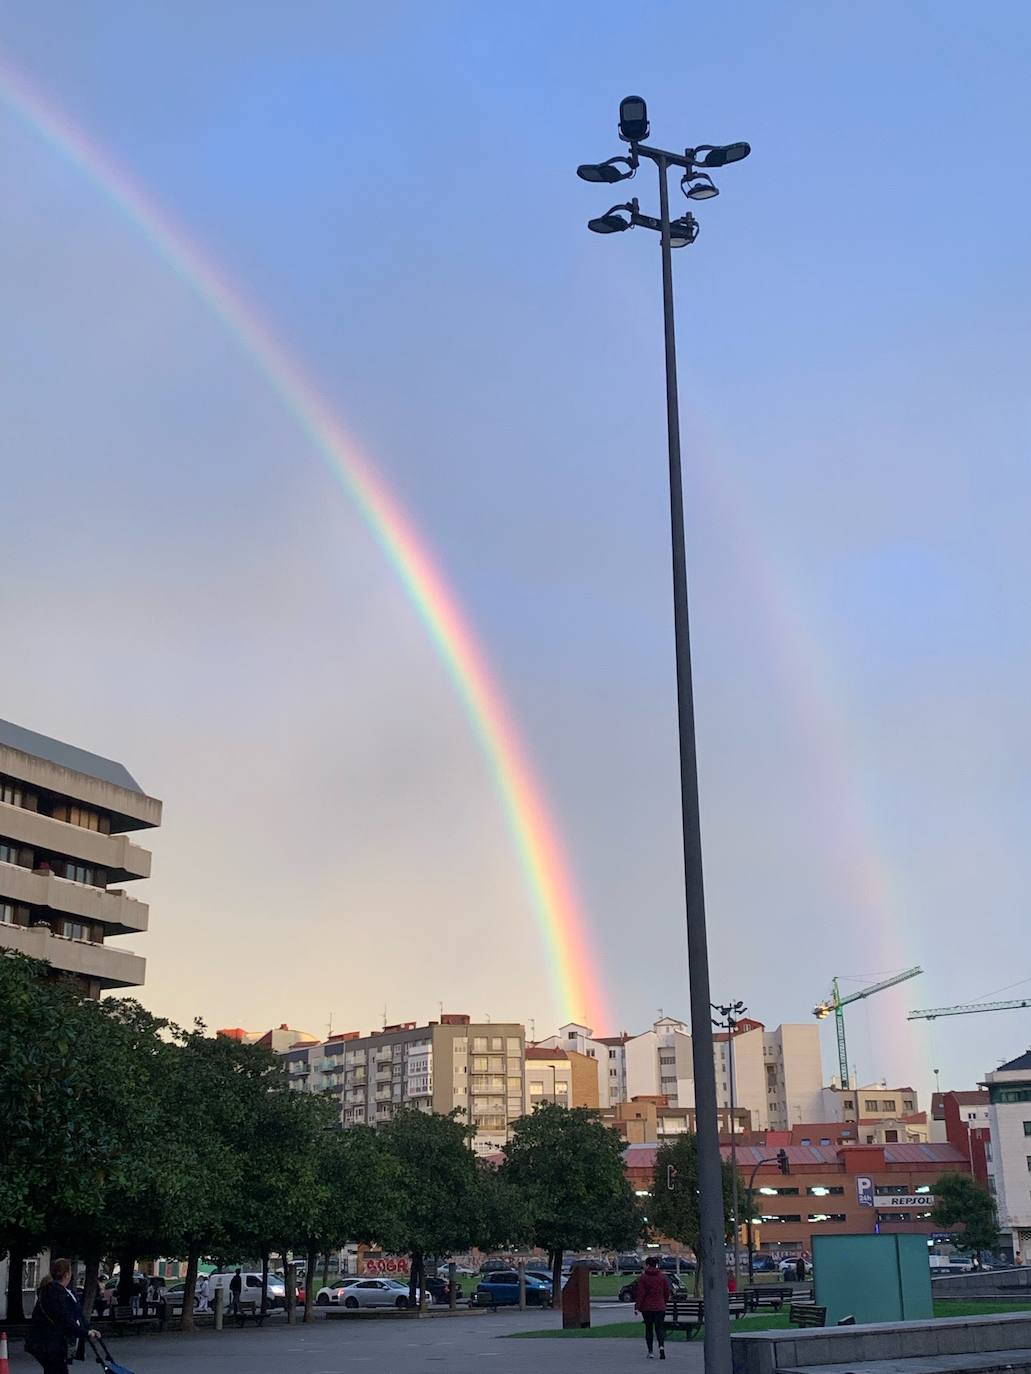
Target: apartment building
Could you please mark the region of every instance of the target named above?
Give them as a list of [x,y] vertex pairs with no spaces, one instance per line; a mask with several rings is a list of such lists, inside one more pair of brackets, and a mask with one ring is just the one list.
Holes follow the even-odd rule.
[[[694,1133],[696,1129],[696,1108],[672,1105],[663,1095],[653,1097],[638,1097],[629,1102],[617,1103],[602,1110],[603,1122],[616,1129],[623,1140],[629,1143],[659,1143],[687,1132]],[[738,1108],[733,1113],[735,1134],[740,1138],[750,1130],[750,1115],[746,1109]],[[729,1108],[719,1108],[718,1113],[719,1131],[721,1138],[729,1138],[731,1131],[731,1113]]]
[[[769,1032],[760,1021],[741,1018],[731,1047],[727,1033],[713,1037],[718,1106],[729,1113],[731,1106],[731,1066],[733,1062],[734,1107],[747,1109],[752,1130],[787,1129],[796,1122],[824,1118],[822,1063],[817,1025],[782,1025]],[[570,1049],[597,1059],[599,1066],[599,1105],[605,1109],[640,1098],[664,1098],[670,1108],[693,1108],[695,1103],[692,1036],[688,1025],[673,1016],[661,1016],[649,1029],[637,1035],[599,1037],[588,1027],[574,1023],[561,1027],[557,1034],[536,1043],[545,1047]]]
[[742,1017],[733,1033],[718,1033],[714,1038],[717,1097],[718,1104],[729,1109],[731,1102],[731,1072],[733,1067],[734,1105],[748,1107],[754,1130],[788,1130],[799,1122],[823,1119],[823,1075],[818,1025],[784,1024],[771,1031],[758,1021]]
[[145,977],[145,959],[111,941],[119,936],[147,931],[149,908],[120,885],[146,878],[151,872],[151,852],[129,841],[128,834],[160,825],[161,802],[145,794],[123,765],[8,722],[0,720],[0,945],[47,962],[53,970],[94,998],[106,989],[141,986]]
[[972,1174],[983,1186],[988,1187],[988,1172],[987,1157],[990,1138],[990,1099],[988,1089],[953,1091],[935,1095],[936,1100],[940,1097],[941,1117],[946,1139],[969,1158]]
[[563,1106],[599,1108],[599,1064],[596,1058],[571,1050],[527,1045],[525,1052],[525,1101],[527,1110],[532,1111],[540,1102],[553,1102]]
[[1001,1231],[1012,1247],[1014,1258],[1019,1254],[1023,1263],[1031,1263],[1031,1048],[1023,1054],[984,1076],[989,1099],[988,1109],[990,1133],[987,1152],[987,1175],[989,1190],[995,1195]]
[[[869,1123],[902,1121],[919,1115],[918,1095],[912,1086],[889,1088],[885,1081],[860,1086],[850,1085],[842,1088],[835,1078],[830,1087],[823,1089],[823,1119]],[[924,1116],[923,1121],[926,1131],[922,1138],[929,1139],[930,1125]]]
[[595,1037],[592,1028],[576,1023],[568,1023],[553,1036],[534,1042],[537,1048],[565,1050],[593,1060],[598,1063],[598,1084],[599,1106],[606,1107],[626,1098],[626,1062],[624,1048],[630,1038],[626,1032],[613,1037]]
[[511,1023],[473,1023],[467,1015],[444,1014],[439,1022],[395,1024],[363,1036],[357,1031],[333,1035],[321,1042],[295,1044],[283,1053],[291,1086],[300,1090],[333,1092],[339,1100],[342,1125],[382,1124],[402,1107],[447,1114],[456,1109],[476,1129],[472,1147],[481,1155],[496,1152],[509,1140],[513,1122],[524,1113],[525,1073],[525,1033],[522,1025]]

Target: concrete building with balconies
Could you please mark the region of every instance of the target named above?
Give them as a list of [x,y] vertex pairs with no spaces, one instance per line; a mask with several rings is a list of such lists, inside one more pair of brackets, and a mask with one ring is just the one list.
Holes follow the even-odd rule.
[[145,959],[109,941],[112,937],[145,932],[148,926],[149,907],[118,886],[150,876],[151,854],[128,839],[128,833],[160,825],[162,803],[146,795],[122,764],[0,720],[0,945],[47,962],[56,974],[69,978],[92,997],[106,989],[141,986],[145,976]]

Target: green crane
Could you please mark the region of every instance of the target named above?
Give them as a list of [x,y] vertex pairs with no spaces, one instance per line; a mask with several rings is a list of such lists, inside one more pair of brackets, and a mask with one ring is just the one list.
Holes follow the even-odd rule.
[[923,973],[921,966],[915,966],[861,990],[841,996],[837,977],[833,978],[831,996],[816,1006],[813,1013],[820,1021],[833,1012],[835,1017],[840,1079],[843,1089],[849,1086],[849,1072],[843,1010],[846,1005],[864,999]]

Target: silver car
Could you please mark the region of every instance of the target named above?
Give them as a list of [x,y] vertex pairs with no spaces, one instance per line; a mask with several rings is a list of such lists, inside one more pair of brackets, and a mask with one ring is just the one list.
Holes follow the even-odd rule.
[[[409,1295],[408,1286],[392,1279],[382,1278],[361,1278],[321,1289],[316,1297],[316,1305],[334,1305],[353,1310],[363,1308],[407,1308]],[[417,1289],[415,1302],[420,1303],[421,1295]]]

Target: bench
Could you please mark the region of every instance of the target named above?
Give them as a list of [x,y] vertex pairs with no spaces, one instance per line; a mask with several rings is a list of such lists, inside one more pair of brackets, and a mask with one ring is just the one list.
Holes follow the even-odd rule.
[[823,1328],[826,1324],[826,1306],[818,1306],[812,1302],[796,1303],[792,1302],[789,1309],[789,1325],[801,1328]]
[[768,1308],[779,1312],[783,1307],[785,1295],[782,1289],[771,1286],[753,1287],[745,1290],[744,1295],[747,1311],[756,1312],[763,1308]]
[[[675,1297],[666,1304],[665,1315],[667,1326],[674,1330],[684,1330],[687,1338],[691,1340],[704,1323],[704,1301],[700,1299]],[[736,1318],[745,1315],[748,1309],[746,1294],[728,1294],[728,1304],[730,1316]]]

